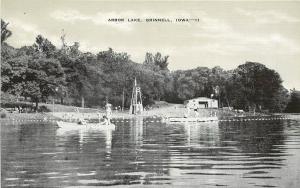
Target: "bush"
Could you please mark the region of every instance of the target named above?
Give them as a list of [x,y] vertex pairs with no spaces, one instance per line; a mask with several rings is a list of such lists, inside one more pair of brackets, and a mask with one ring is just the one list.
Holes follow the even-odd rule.
[[45,106],[40,106],[38,110],[38,112],[50,112],[50,110]]
[[15,108],[22,107],[23,109],[26,108],[30,109],[34,107],[33,106],[31,103],[21,102],[15,102],[5,103],[1,102],[1,106],[4,108]]

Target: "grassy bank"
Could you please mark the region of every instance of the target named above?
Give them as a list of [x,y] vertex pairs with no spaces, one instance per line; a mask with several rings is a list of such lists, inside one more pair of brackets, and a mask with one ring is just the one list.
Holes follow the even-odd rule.
[[[73,106],[69,106],[57,104],[54,105],[50,104],[41,104],[41,106],[45,106],[50,112],[42,113],[6,113],[6,117],[0,119],[7,119],[5,120],[15,119],[13,120],[19,119],[26,120],[35,119],[39,120],[68,119],[76,119],[80,118],[89,119],[97,119],[99,112],[101,116],[105,115],[105,109],[83,108]],[[153,106],[145,111],[141,114],[136,116],[151,117],[183,117],[186,113],[186,108],[181,104],[174,104],[163,102],[156,102]],[[250,115],[253,116],[253,114],[244,112],[242,113],[237,113],[233,111],[220,109],[200,109],[199,113],[199,117],[218,116],[220,119],[225,117],[236,116],[246,116]],[[130,115],[128,111],[113,110],[112,118],[132,118],[136,115]],[[195,115],[192,111],[191,116]],[[255,115],[261,115],[260,113]]]
[[4,113],[6,114],[5,117],[2,117],[1,120],[25,120],[23,121],[30,120],[57,120],[60,118],[50,115],[52,114],[46,113]]
[[[112,118],[132,118],[137,116],[148,117],[183,117],[186,113],[186,108],[181,104],[173,104],[162,102],[164,103],[157,103],[149,109],[145,110],[142,114],[136,115],[131,115],[128,110],[124,111],[113,110]],[[73,107],[73,108],[66,111],[55,111],[53,114],[55,117],[63,119],[74,119],[78,118],[91,119],[98,119],[98,112],[102,116],[106,114],[104,109],[99,110],[95,109],[89,109],[79,108],[79,114],[75,109],[77,108]],[[251,114],[245,113],[237,113],[229,110],[215,109],[200,109],[199,113],[199,117],[217,116],[220,118],[232,116],[245,116]],[[195,115],[192,111],[191,116]]]

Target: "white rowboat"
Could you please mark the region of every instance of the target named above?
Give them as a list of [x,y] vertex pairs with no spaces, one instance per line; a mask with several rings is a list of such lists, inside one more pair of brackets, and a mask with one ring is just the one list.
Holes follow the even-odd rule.
[[111,123],[110,124],[92,123],[80,124],[73,122],[56,121],[59,128],[65,129],[76,130],[85,129],[102,130],[115,130],[115,125]]

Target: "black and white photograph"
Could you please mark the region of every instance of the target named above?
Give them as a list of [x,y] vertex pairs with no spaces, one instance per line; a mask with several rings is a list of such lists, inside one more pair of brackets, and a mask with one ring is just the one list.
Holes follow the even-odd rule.
[[110,0],[1,0],[1,89],[0,112],[1,134],[1,187],[56,188],[91,188],[95,187],[132,188],[142,187],[149,188],[213,188],[217,187],[240,188],[274,187],[279,188],[300,188],[300,0],[233,1],[173,0]]

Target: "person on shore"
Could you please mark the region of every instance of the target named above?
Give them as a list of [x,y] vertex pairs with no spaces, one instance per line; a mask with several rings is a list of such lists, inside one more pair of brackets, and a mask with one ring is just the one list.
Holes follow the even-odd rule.
[[99,111],[97,114],[99,122],[100,124],[101,120],[101,115]]
[[184,115],[185,119],[186,118],[190,116],[190,109],[187,105],[187,108],[186,106],[187,110],[185,114]]
[[195,117],[199,117],[199,114],[198,109],[195,109],[194,111],[195,113]]
[[105,106],[106,110],[106,117],[110,120],[111,119],[112,111],[112,105],[109,103],[108,102]]

